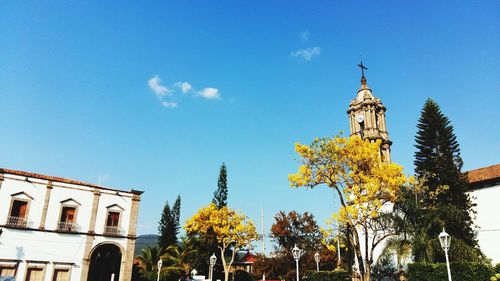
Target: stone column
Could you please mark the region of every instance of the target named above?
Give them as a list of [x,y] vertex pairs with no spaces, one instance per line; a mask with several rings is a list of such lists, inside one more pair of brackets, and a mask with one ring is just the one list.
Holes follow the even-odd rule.
[[371,118],[371,111],[370,107],[368,107],[364,110],[365,120],[365,125],[366,123],[365,128],[366,128],[370,130],[373,128]]
[[133,263],[136,235],[136,230],[138,214],[140,198],[140,194],[134,194],[132,198],[132,202],[130,212],[129,226],[127,236],[127,243],[126,247],[125,252],[122,257],[122,265],[120,271],[120,281],[130,281],[131,279]]
[[0,174],[0,190],[2,185],[2,184],[4,180],[4,175],[2,174]]
[[53,182],[49,181],[46,187],[45,198],[44,204],[41,217],[39,229],[43,230],[44,229],[45,229],[46,218],[47,216],[48,207],[50,199],[51,192],[53,188],[52,183]]
[[99,201],[101,194],[99,190],[93,190],[93,199],[91,215],[88,231],[85,240],[85,245],[82,263],[81,274],[80,281],[87,281],[90,262],[90,252],[92,251],[95,229]]
[[382,111],[381,114],[382,119],[381,120],[381,127],[383,130],[383,131],[387,132],[385,116],[385,112]]

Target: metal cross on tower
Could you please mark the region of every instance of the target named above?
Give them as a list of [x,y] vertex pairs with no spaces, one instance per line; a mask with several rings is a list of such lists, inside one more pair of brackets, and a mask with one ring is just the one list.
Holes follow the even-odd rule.
[[357,65],[361,68],[362,72],[362,77],[364,77],[364,70],[366,70],[369,68],[366,68],[363,64],[361,60],[360,64]]

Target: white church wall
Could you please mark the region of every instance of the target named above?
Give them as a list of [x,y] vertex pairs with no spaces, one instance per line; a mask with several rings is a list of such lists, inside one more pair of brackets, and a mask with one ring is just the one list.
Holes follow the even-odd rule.
[[477,205],[475,209],[477,213],[475,220],[477,236],[480,248],[486,256],[492,260],[493,264],[500,263],[500,248],[499,244],[500,238],[500,219],[497,217],[500,212],[500,185],[494,185],[494,186],[479,188],[469,193],[472,199]]

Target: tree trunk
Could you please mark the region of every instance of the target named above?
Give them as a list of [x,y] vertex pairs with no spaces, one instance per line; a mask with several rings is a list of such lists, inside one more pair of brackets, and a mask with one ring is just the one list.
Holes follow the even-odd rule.
[[365,260],[366,268],[365,267],[364,281],[370,281],[371,273],[371,265],[369,261],[367,260]]
[[362,281],[369,281],[369,278],[368,280],[364,279],[365,271],[366,273],[365,269],[364,262],[360,246],[359,237],[358,232],[355,227],[348,225],[349,228],[351,228],[352,235],[353,236],[349,238],[352,239],[352,243],[350,243],[354,246],[355,254],[356,254],[359,267],[359,271],[362,279]]

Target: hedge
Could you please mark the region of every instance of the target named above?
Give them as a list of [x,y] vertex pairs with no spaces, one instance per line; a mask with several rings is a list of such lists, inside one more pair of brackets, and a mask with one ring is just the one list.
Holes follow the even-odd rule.
[[233,276],[233,281],[254,281],[255,279],[251,274],[246,271],[242,270],[236,270]]
[[[450,267],[452,278],[453,280],[468,281],[479,281],[483,280],[488,281],[494,273],[494,271],[492,267],[486,264],[467,262],[458,262],[454,263],[450,263]],[[407,275],[408,281],[437,281],[448,280],[446,263],[428,264],[414,263],[408,265],[408,273]]]
[[308,281],[351,281],[350,274],[346,271],[340,270],[336,270],[334,271],[328,271],[310,272],[309,274]]

